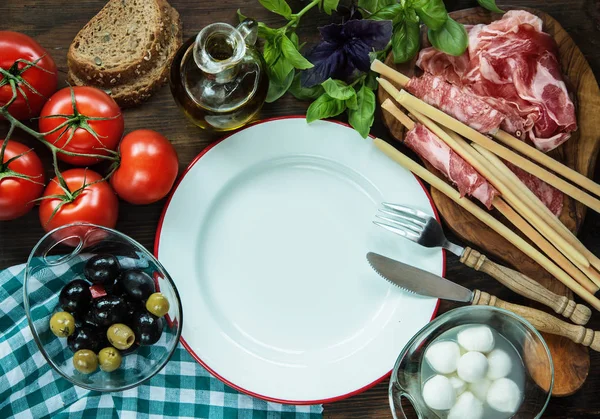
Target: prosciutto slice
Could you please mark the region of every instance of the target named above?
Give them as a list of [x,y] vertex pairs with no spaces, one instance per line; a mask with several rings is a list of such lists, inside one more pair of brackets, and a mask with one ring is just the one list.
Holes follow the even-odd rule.
[[438,108],[474,129],[480,132],[487,133],[497,130],[504,119],[505,115],[468,91],[447,82],[443,78],[426,73],[419,77],[415,77],[411,78],[406,86],[407,90],[427,103]]
[[454,57],[431,48],[425,48],[420,53],[417,65],[428,73],[441,77],[453,84],[464,87],[483,101],[505,115],[500,127],[522,139],[529,138],[538,149],[547,152],[557,147],[568,139],[577,126],[574,105],[570,99],[561,74],[556,43],[550,36],[542,31],[542,20],[526,11],[513,10],[506,13],[503,18],[488,25],[478,25],[466,27],[469,34],[469,48],[462,56]]
[[470,195],[482,202],[489,209],[491,209],[493,199],[498,193],[496,189],[468,163],[433,133],[424,126],[420,124],[416,124],[414,128],[405,135],[404,143],[421,157],[426,160],[442,173],[457,186],[461,196]]
[[544,204],[554,215],[559,216],[562,211],[564,194],[560,191],[533,175],[523,170],[507,161],[503,161],[507,166]]

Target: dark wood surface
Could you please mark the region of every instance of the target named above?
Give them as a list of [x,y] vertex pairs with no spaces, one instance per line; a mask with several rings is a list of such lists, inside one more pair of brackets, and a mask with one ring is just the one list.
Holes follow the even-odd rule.
[[[61,81],[64,81],[67,48],[78,31],[105,3],[101,0],[5,0],[0,3],[1,29],[21,31],[37,39],[52,55],[61,71]],[[200,151],[218,137],[197,129],[176,108],[167,86],[143,105],[125,112],[126,132],[141,128],[155,129],[168,137],[177,146],[181,172]],[[512,5],[533,7],[545,11],[557,19],[578,45],[592,68],[596,77],[600,78],[600,2],[596,0],[520,0],[511,2]],[[183,21],[185,38],[192,36],[207,24],[218,21],[236,23],[235,11],[240,7],[245,14],[275,25],[281,20],[262,9],[256,1],[228,0],[172,0],[171,4],[179,10]],[[30,250],[43,234],[35,210],[21,219],[9,222],[0,222],[0,269],[25,262]],[[584,386],[573,396],[552,399],[544,417],[553,418],[595,418],[600,416],[600,397],[596,394],[600,384],[600,354],[592,352],[590,374]],[[387,394],[387,379],[373,388],[347,400],[325,405],[324,416],[329,419],[357,417],[366,418],[391,418]],[[148,206],[137,206],[121,203],[117,228],[140,242],[149,249],[153,248],[155,231],[164,201]],[[523,303],[523,299],[512,294],[492,280],[461,265],[455,257],[448,255],[447,275],[449,279],[470,287],[477,287],[512,302]],[[600,216],[589,210],[580,233],[581,240],[596,254],[600,254]],[[274,104],[264,106],[262,118],[305,113],[307,105],[287,96]],[[312,10],[303,20],[299,33],[301,40],[316,41],[319,35],[314,26],[329,23],[329,17]],[[447,0],[448,9],[453,10],[476,6],[474,0]],[[379,110],[372,132],[385,139],[391,139],[382,124]],[[596,313],[588,326],[600,330],[600,315]],[[441,302],[440,314],[456,306],[451,303]],[[291,0],[292,10],[299,10],[304,3],[299,0]],[[48,153],[36,144],[36,149],[47,163]],[[25,135],[19,135],[22,141],[34,145]],[[596,170],[595,181],[600,180],[600,171]],[[0,134],[7,128],[0,122]]]
[[[600,108],[600,96],[598,84],[588,63],[573,40],[554,18],[541,10],[527,9],[541,18],[544,31],[552,36],[557,44],[561,67],[577,105],[578,128],[567,142],[551,152],[552,156],[570,167],[587,176],[593,175],[600,146],[600,120],[596,119]],[[565,295],[571,298],[573,294],[569,289],[508,241],[438,190],[433,188],[431,194],[437,209],[447,225],[458,237],[491,256],[508,265],[513,266],[523,273],[559,295]],[[590,364],[588,349],[565,338],[545,334],[553,358],[555,371],[553,395],[558,396],[572,395],[583,385],[588,375]],[[470,25],[485,24],[501,18],[501,14],[491,12],[479,7],[451,11],[452,18],[461,23]],[[578,231],[586,213],[586,207],[565,194],[563,208],[559,219],[574,232]],[[400,122],[388,112],[382,112],[382,121],[392,135],[401,142],[406,131]],[[394,64],[391,52],[386,59],[386,64],[409,76],[418,74],[417,57],[406,63]],[[377,93],[379,104],[392,97],[380,86]],[[498,212],[494,211],[495,216],[510,228],[515,227]],[[432,165],[425,161],[425,166],[439,177],[446,179]],[[425,30],[422,30],[422,43],[428,45]],[[552,312],[551,309],[532,302],[534,306]]]

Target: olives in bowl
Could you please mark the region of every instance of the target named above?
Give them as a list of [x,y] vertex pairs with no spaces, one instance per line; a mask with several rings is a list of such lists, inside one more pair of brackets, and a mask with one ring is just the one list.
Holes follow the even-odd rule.
[[[85,223],[60,227],[60,234],[55,235],[56,230],[45,235],[32,251],[25,270],[24,292],[25,296],[25,309],[34,340],[50,366],[75,385],[94,391],[121,391],[138,385],[162,369],[175,350],[181,334],[181,302],[173,281],[157,260],[142,246],[119,232]],[[169,308],[159,317],[147,310],[154,300],[167,301]],[[140,338],[135,334],[134,319],[152,316],[138,332]],[[160,303],[163,311],[165,303]]]

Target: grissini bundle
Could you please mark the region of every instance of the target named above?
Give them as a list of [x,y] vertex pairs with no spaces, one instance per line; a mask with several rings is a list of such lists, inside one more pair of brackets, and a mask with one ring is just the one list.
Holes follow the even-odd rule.
[[[600,197],[600,185],[589,178],[561,163],[544,153],[504,131],[500,129],[498,129],[490,133],[493,137],[542,165],[570,180],[574,183]],[[374,60],[371,66],[372,70],[393,81],[403,88],[405,88],[410,80],[410,78],[388,66],[379,60]]]

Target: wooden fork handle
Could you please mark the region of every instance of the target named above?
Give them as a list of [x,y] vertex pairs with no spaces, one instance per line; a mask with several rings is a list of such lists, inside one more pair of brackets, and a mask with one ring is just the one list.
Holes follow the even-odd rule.
[[558,314],[560,314],[569,319],[574,323],[580,325],[586,325],[590,318],[592,313],[590,308],[584,305],[576,303],[567,297],[556,294],[532,279],[516,271],[491,261],[484,255],[473,249],[466,247],[460,259],[463,264],[479,271],[485,272],[516,293],[545,305],[551,308]]
[[589,329],[579,325],[574,325],[561,320],[548,313],[532,308],[506,302],[494,296],[479,290],[473,290],[473,300],[471,304],[493,306],[505,309],[519,315],[529,321],[538,331],[565,337],[575,342],[591,348],[595,351],[600,352],[600,332]]

